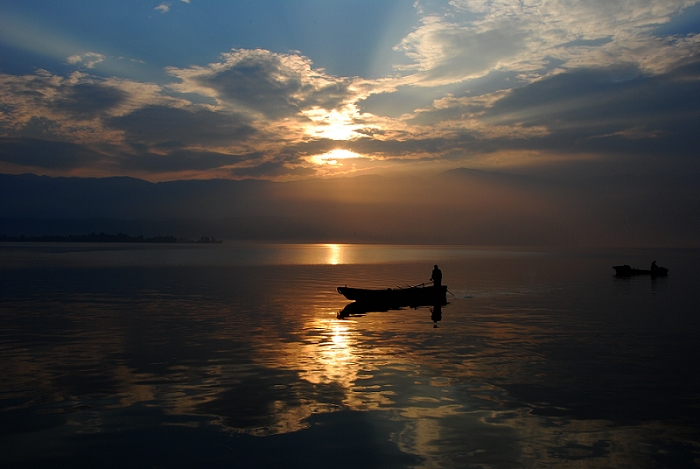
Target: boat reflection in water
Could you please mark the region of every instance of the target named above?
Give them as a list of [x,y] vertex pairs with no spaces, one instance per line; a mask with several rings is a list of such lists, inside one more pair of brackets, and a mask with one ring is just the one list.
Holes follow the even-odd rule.
[[438,323],[442,318],[442,306],[447,304],[446,296],[447,286],[443,285],[433,286],[422,285],[391,289],[365,289],[351,288],[346,286],[337,288],[338,292],[353,302],[346,305],[336,316],[341,319],[351,316],[360,316],[370,312],[385,312],[391,310],[399,310],[410,307],[416,309],[420,307],[431,307],[431,318],[436,328]]

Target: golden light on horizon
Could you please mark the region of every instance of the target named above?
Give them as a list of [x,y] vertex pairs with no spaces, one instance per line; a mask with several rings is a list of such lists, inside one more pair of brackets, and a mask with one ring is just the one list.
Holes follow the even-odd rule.
[[320,155],[315,155],[308,158],[309,161],[315,164],[320,165],[342,166],[339,160],[354,158],[361,158],[361,155],[352,151],[345,149],[335,149],[328,152],[324,153]]
[[326,244],[329,250],[327,264],[334,265],[338,265],[341,261],[341,247],[336,244]]

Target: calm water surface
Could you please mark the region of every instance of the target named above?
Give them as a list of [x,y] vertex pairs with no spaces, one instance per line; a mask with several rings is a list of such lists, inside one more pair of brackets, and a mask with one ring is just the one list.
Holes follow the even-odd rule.
[[[560,252],[534,249],[356,245],[120,245],[0,244],[0,467],[225,467],[440,468],[603,467],[682,468],[700,466],[700,337],[698,251],[592,251]],[[439,264],[450,293],[438,319],[428,307],[337,318],[347,301],[334,290],[338,285],[385,287],[427,282],[434,262]],[[615,278],[611,266],[623,263],[645,268],[654,259],[671,270],[667,278]]]

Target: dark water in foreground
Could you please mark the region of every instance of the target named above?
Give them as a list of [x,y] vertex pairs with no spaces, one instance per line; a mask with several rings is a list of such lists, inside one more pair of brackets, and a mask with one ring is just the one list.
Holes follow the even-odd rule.
[[[700,467],[700,337],[698,251],[610,251],[566,253],[448,247],[297,245],[120,246],[116,245],[6,245],[0,245],[0,467],[215,467],[444,468],[597,467],[681,468]],[[426,281],[434,263],[439,263],[451,294],[435,329],[429,308],[380,312],[339,320],[335,316],[348,302],[334,291],[336,286],[396,286]],[[614,278],[611,265],[627,263],[644,268],[654,259],[671,270],[667,278]]]

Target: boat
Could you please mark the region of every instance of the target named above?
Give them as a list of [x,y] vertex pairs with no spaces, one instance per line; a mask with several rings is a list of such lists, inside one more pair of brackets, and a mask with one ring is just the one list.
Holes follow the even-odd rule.
[[613,269],[615,269],[616,276],[624,277],[638,275],[651,275],[652,277],[659,276],[666,276],[668,273],[668,269],[663,267],[657,267],[654,269],[639,269],[633,268],[629,265],[620,265],[618,266],[613,266]]
[[341,286],[337,287],[337,291],[349,300],[362,304],[369,305],[380,305],[387,308],[392,308],[406,306],[416,307],[421,306],[443,305],[447,304],[446,295],[448,286],[444,285],[437,286],[421,284],[416,286],[381,289],[371,289],[353,288],[345,286]]

